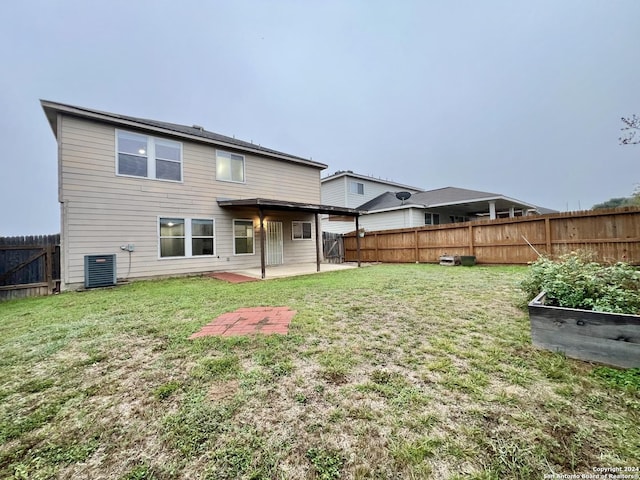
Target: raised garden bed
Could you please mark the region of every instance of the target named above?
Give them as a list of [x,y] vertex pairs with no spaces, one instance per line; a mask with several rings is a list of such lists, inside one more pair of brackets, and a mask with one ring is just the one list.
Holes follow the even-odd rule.
[[545,294],[543,291],[528,304],[532,335],[532,341],[535,346],[553,351],[562,352],[568,357],[626,368],[640,367],[640,316],[635,315],[601,312],[545,305]]

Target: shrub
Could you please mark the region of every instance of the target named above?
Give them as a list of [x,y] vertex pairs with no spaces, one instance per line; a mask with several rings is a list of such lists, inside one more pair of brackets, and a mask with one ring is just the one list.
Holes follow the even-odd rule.
[[542,291],[546,292],[547,303],[556,306],[617,313],[640,314],[640,272],[635,268],[622,262],[607,266],[601,265],[591,260],[587,254],[573,252],[562,256],[557,260],[541,257],[533,263],[521,285],[529,301]]

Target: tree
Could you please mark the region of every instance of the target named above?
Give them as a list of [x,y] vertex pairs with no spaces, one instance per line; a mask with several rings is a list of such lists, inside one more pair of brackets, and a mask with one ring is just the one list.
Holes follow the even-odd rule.
[[640,144],[640,135],[636,136],[640,130],[640,117],[634,114],[630,117],[621,117],[621,120],[625,126],[620,129],[623,133],[619,140],[622,145],[636,144]]
[[634,200],[633,197],[618,197],[616,198],[612,198],[604,202],[597,204],[593,205],[592,210],[600,209],[606,209],[620,207],[634,204]]
[[[623,135],[619,138],[620,144],[625,145],[636,144],[640,144],[640,135],[636,136],[640,130],[640,117],[634,114],[630,117],[621,117],[624,127],[621,128]],[[640,184],[637,184],[630,198],[630,204],[640,205]]]

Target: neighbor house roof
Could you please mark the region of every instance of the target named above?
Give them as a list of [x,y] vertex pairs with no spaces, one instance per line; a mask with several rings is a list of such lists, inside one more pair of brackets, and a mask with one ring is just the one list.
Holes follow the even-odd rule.
[[321,180],[322,183],[329,181],[335,180],[339,178],[347,176],[352,178],[364,180],[371,182],[375,182],[400,189],[419,191],[423,189],[406,185],[385,179],[368,176],[355,173],[350,170],[347,171],[338,171],[333,174],[323,178]]
[[57,114],[62,113],[77,117],[99,121],[117,126],[140,129],[213,145],[238,150],[249,153],[257,154],[291,162],[298,163],[321,169],[327,168],[327,165],[307,159],[264,147],[260,145],[208,131],[197,125],[190,126],[112,113],[44,100],[40,101],[56,138],[57,136]]
[[[538,209],[534,205],[499,194],[465,189],[454,187],[446,187],[433,190],[414,193],[407,199],[403,201],[397,198],[395,192],[387,192],[359,206],[358,209],[373,212],[415,207],[424,208],[433,208],[453,206],[460,210],[470,214],[486,210],[485,206],[488,201],[495,201],[497,209],[507,209],[511,207],[530,209]],[[481,204],[482,208],[478,209]]]

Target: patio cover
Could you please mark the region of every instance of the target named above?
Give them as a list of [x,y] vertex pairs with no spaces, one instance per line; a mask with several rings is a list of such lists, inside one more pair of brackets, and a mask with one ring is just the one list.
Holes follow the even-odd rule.
[[[261,267],[261,277],[264,279],[266,275],[265,254],[265,242],[264,213],[266,210],[277,211],[293,211],[311,213],[315,214],[316,236],[316,257],[317,271],[320,271],[321,248],[318,239],[320,228],[319,214],[329,214],[355,217],[356,231],[359,230],[359,216],[362,212],[358,209],[347,208],[327,205],[294,202],[259,198],[251,198],[249,199],[218,199],[217,202],[220,207],[227,208],[257,208],[259,213],[260,225]],[[360,238],[356,235],[358,267],[360,265]]]

